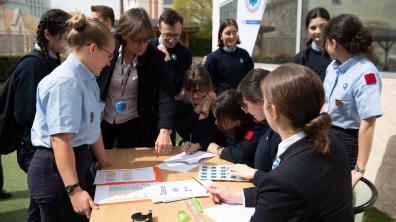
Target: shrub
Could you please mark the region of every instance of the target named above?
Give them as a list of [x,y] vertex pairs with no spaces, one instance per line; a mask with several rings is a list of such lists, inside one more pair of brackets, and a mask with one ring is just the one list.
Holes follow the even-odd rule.
[[21,56],[0,56],[0,82],[1,82],[5,81],[11,71],[16,64],[21,58]]

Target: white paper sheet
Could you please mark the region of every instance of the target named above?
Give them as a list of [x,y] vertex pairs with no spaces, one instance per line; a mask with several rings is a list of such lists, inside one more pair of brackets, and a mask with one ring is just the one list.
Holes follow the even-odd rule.
[[153,167],[144,167],[146,168],[126,169],[102,170],[98,170],[96,174],[94,184],[106,184],[115,183],[132,182],[153,181],[156,179],[155,174]]
[[249,222],[252,215],[254,214],[255,208],[247,208],[242,205],[233,205],[224,204],[220,205],[217,205],[213,207],[207,208],[204,209],[204,213],[210,217],[213,220],[217,222]]
[[156,184],[156,182],[152,183],[144,183],[132,184],[110,185],[104,185],[96,186],[94,201],[95,203],[100,205],[103,204],[115,203],[128,202],[149,199],[145,192],[143,190],[148,187],[152,185]]
[[183,152],[170,158],[159,164],[158,165],[159,168],[162,169],[179,172],[186,172],[200,165],[205,159],[210,158],[215,156],[216,155],[208,152],[199,151],[190,155]]
[[[196,197],[208,196],[208,194],[205,187],[200,184],[196,181],[192,179],[192,180],[177,181],[171,182],[164,182],[158,183],[149,187],[145,188],[144,191],[149,198],[155,203],[162,202],[168,202]],[[213,181],[199,181],[206,186],[209,186]]]

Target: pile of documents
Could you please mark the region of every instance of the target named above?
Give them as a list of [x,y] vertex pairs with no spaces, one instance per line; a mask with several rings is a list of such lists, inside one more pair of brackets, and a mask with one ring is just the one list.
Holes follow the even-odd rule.
[[194,168],[200,166],[206,159],[211,158],[215,156],[216,155],[208,152],[199,151],[192,154],[187,154],[183,152],[170,158],[159,164],[158,163],[158,168],[172,171],[181,172],[185,172],[189,171]]

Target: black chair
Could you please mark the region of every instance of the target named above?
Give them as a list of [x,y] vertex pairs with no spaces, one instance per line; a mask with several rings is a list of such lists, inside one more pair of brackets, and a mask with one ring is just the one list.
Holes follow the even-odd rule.
[[378,192],[374,184],[367,179],[363,177],[362,177],[358,183],[356,185],[353,190],[354,198],[354,205],[353,210],[355,215],[361,213],[365,211],[369,208],[373,206],[373,205],[377,199],[378,195]]

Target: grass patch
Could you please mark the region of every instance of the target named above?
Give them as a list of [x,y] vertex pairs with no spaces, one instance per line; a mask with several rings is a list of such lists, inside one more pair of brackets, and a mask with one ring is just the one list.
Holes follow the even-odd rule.
[[[27,215],[27,210],[29,203],[29,194],[27,186],[27,176],[19,167],[16,160],[16,152],[5,156],[1,156],[4,174],[4,188],[8,191],[12,192],[12,199],[0,200],[0,215],[1,221],[5,221],[22,222],[26,221]],[[388,216],[375,208],[372,208],[365,212],[363,222],[396,222],[396,220],[392,219]]]

